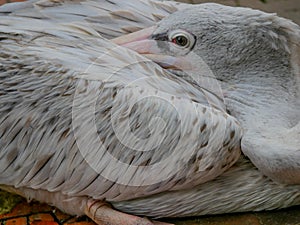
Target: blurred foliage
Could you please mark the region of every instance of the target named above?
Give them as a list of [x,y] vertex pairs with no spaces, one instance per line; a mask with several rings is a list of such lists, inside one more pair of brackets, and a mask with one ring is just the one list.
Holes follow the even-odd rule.
[[4,191],[0,190],[0,215],[6,213],[10,212],[15,205],[23,199],[21,197]]

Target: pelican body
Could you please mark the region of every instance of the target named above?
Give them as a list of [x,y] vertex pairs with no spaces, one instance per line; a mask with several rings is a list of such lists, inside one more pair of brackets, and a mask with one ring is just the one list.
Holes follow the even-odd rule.
[[211,4],[192,6],[182,3],[147,1],[73,1],[34,0],[28,2],[8,4],[0,7],[0,171],[0,188],[19,194],[29,199],[35,199],[55,206],[70,214],[87,215],[99,224],[164,224],[139,217],[144,216],[155,218],[195,216],[211,214],[278,209],[300,204],[300,27],[288,20],[256,10]]

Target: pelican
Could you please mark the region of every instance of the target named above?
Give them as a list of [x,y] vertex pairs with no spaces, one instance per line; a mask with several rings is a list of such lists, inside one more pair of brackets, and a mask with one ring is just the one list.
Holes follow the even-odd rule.
[[0,7],[0,105],[0,171],[0,188],[55,206],[70,214],[88,216],[99,224],[164,224],[138,216],[146,216],[151,218],[197,216],[201,215],[277,209],[300,204],[300,29],[298,25],[272,14],[246,8],[231,7],[210,3],[193,6],[175,2],[98,0],[85,1],[33,0],[28,2],[8,4]]

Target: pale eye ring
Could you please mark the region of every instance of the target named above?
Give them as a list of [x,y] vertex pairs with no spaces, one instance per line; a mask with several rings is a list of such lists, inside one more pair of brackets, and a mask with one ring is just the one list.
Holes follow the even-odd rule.
[[178,46],[182,48],[189,48],[193,46],[195,41],[194,36],[182,30],[178,30],[170,33],[169,37],[169,41],[170,41]]

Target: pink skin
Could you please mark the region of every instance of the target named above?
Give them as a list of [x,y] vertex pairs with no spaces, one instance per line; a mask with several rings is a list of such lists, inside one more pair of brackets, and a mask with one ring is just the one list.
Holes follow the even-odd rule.
[[157,45],[157,41],[149,39],[150,38],[156,27],[152,26],[153,27],[146,28],[136,32],[113,39],[111,40],[116,44],[128,48],[134,51],[143,55],[150,60],[155,62],[161,66],[166,69],[177,69],[186,71],[189,70],[189,71],[193,69],[190,59],[187,57],[176,57],[168,55],[163,54]]
[[172,225],[172,224],[156,221],[150,221],[149,219],[123,213],[112,209],[108,203],[101,201],[92,199],[88,199],[87,202],[85,211],[86,215],[90,217],[92,219],[99,225],[153,225]]

